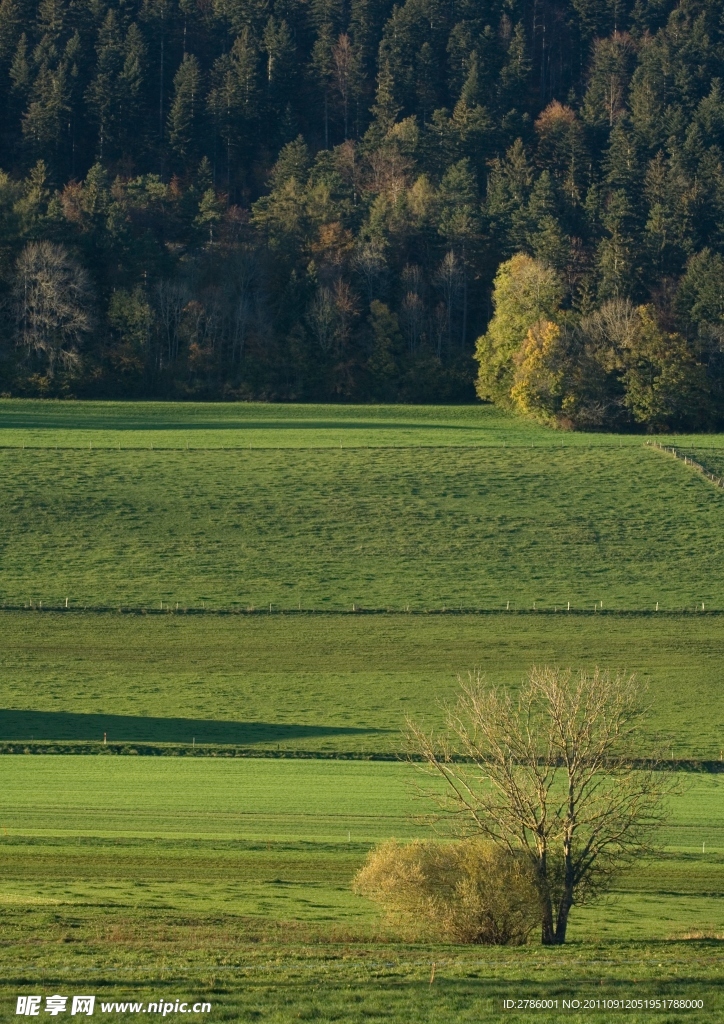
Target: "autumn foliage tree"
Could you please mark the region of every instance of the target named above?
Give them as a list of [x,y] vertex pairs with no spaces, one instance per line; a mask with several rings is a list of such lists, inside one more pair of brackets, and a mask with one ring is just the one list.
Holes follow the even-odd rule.
[[493,294],[494,313],[486,333],[479,338],[475,353],[479,366],[476,388],[479,397],[508,406],[512,404],[511,391],[514,380],[516,355],[525,342],[532,327],[545,318],[553,318],[558,311],[564,294],[563,285],[555,271],[529,256],[520,253],[501,265],[495,278]]

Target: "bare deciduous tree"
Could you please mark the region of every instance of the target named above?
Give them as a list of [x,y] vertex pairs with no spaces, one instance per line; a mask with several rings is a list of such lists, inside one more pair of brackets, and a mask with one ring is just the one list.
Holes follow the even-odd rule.
[[357,69],[357,60],[349,37],[346,33],[340,35],[332,51],[332,61],[334,80],[342,104],[344,128],[344,140],[348,139],[349,109],[349,101]]
[[52,377],[58,364],[67,369],[72,368],[79,360],[78,346],[83,336],[91,330],[92,322],[90,307],[92,293],[89,276],[70,255],[64,247],[47,241],[27,244],[17,262],[17,274],[14,291],[17,332],[17,344],[25,348],[29,354],[42,354],[47,360],[47,372]]
[[420,296],[414,292],[408,291],[402,300],[400,312],[400,321],[407,339],[410,354],[414,354],[418,348],[424,327],[426,315],[424,304]]
[[663,821],[663,798],[671,788],[671,774],[659,771],[653,760],[643,764],[639,755],[641,721],[646,712],[635,678],[596,671],[591,675],[552,668],[533,669],[518,695],[487,685],[478,674],[462,685],[458,705],[447,712],[447,729],[441,737],[429,734],[417,724],[409,723],[413,749],[424,757],[427,771],[442,777],[447,785],[438,805],[458,833],[481,835],[514,853],[524,852],[534,868],[541,913],[543,945],[563,944],[571,908],[604,892],[614,872],[629,858],[645,851],[654,831]]
[[322,351],[326,354],[331,348],[337,326],[338,318],[337,310],[333,295],[330,289],[325,287],[319,287],[307,311],[307,322]]
[[388,269],[384,243],[378,239],[358,243],[353,259],[353,266],[364,279],[368,305],[376,298],[380,284]]
[[155,294],[156,304],[162,326],[165,352],[162,350],[159,354],[159,366],[172,363],[178,358],[181,325],[184,317],[184,311],[191,298],[191,292],[186,282],[181,280],[170,280],[162,279],[157,284]]
[[458,304],[463,284],[463,275],[461,262],[451,249],[445,255],[438,268],[436,276],[436,283],[443,297],[446,314],[446,332],[449,347],[452,340],[452,325],[454,310]]
[[638,311],[628,299],[615,298],[608,301],[592,314],[581,321],[580,330],[581,336],[592,345],[605,369],[610,370],[623,368],[625,352],[632,347],[639,325]]
[[423,336],[426,319],[426,309],[423,295],[424,285],[422,268],[417,264],[406,264],[402,272],[402,282],[405,292],[400,309],[400,322],[408,342],[408,348],[411,355],[415,353]]
[[255,319],[258,319],[260,299],[260,269],[258,255],[251,247],[242,247],[234,261],[226,291],[227,306],[229,314],[230,359],[232,363],[242,361],[248,333]]

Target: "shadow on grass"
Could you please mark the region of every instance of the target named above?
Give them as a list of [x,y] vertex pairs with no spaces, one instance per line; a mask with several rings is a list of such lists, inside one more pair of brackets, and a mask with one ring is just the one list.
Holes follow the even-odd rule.
[[479,428],[477,424],[447,424],[434,421],[412,422],[381,417],[368,420],[274,419],[244,420],[173,421],[133,420],[118,421],[90,418],[73,422],[60,417],[39,419],[8,416],[3,417],[2,430],[96,430],[120,432],[141,432],[186,431],[190,433],[201,431],[215,431],[282,430],[286,431],[321,430],[349,430],[372,431],[383,429],[466,431]]
[[98,714],[84,714],[0,709],[0,740],[77,740],[94,741],[103,740],[105,734],[109,742],[133,741],[138,742],[199,743],[248,745],[258,743],[279,743],[291,740],[380,733],[388,730],[368,728],[259,722],[244,722],[144,717]]

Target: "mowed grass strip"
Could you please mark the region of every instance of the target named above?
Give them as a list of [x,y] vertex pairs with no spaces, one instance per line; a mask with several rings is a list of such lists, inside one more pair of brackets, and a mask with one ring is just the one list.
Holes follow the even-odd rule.
[[88,402],[0,399],[0,447],[30,447],[183,449],[190,448],[309,448],[350,447],[491,446],[544,445],[549,446],[640,445],[640,438],[605,435],[562,434],[488,406],[391,406],[305,405],[260,403]]
[[0,599],[4,604],[84,607],[259,608],[430,610],[445,608],[543,608],[624,609],[724,608],[724,494],[674,460],[647,449],[462,449],[226,452],[0,451],[0,534]]
[[721,667],[724,656],[724,615],[575,616],[571,615],[319,615],[207,616],[7,612],[0,612],[0,677],[3,681],[0,740],[100,740],[160,743],[226,743],[282,750],[402,752],[406,715],[440,724],[440,703],[454,698],[458,677],[478,668],[492,681],[516,686],[534,663],[635,672],[647,689],[653,712],[649,733],[668,736],[666,756],[719,759],[724,735],[724,702],[721,695]]
[[[0,399],[0,447],[138,448],[155,449],[279,447],[305,448],[352,447],[451,447],[464,446],[614,448],[643,446],[642,435],[556,431],[488,405],[450,406],[380,405],[318,405],[314,404],[81,401],[18,399]],[[670,443],[724,448],[724,435],[661,435],[658,439]]]
[[395,447],[548,444],[560,443],[555,433],[487,406],[454,407],[297,405],[264,403],[59,402],[26,400],[0,400],[0,447],[38,447],[154,449],[281,448]]
[[[264,759],[193,759],[110,757],[0,755],[3,784],[0,794],[0,813],[7,837],[40,835],[113,837],[200,838],[291,843],[307,842],[371,844],[390,834],[402,838],[423,834],[417,818],[434,807],[432,803],[419,795],[420,784],[436,786],[413,765],[402,763],[311,761]],[[665,847],[695,852],[708,839],[711,856],[724,853],[724,779],[717,776],[681,774],[682,791],[669,799],[670,815],[664,834]]]
[[[418,799],[412,786],[418,775],[410,765],[259,761],[230,762],[207,760],[192,762],[103,758],[2,757],[0,892],[0,901],[6,910],[45,907],[47,913],[84,923],[93,918],[147,914],[152,923],[161,915],[168,929],[192,917],[198,924],[226,919],[251,919],[257,932],[274,933],[274,922],[305,924],[330,941],[346,932],[348,942],[380,936],[381,922],[373,906],[351,893],[350,882],[371,844],[385,837],[411,838],[425,833],[414,817],[431,805]],[[633,865],[618,881],[616,901],[594,910],[574,912],[573,938],[577,940],[659,938],[697,929],[714,933],[721,925],[724,890],[724,780],[703,776],[687,781],[686,790],[671,801],[670,821],[662,836],[666,848],[656,857]]]
[[323,761],[293,762],[259,759],[236,761],[201,759],[190,761],[173,759],[22,756],[0,755],[3,786],[0,795],[0,815],[7,835],[54,835],[183,838],[335,843],[352,840],[368,844],[388,835],[409,836],[416,831],[410,817],[420,806],[411,786],[418,773],[407,764],[328,762]]

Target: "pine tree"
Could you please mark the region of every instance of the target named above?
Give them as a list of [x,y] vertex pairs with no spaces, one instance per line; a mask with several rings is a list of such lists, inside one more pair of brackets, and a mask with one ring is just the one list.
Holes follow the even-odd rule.
[[603,221],[608,234],[599,244],[596,255],[597,268],[600,276],[599,291],[599,299],[624,298],[635,294],[637,286],[640,269],[637,257],[637,248],[632,229],[632,211],[626,192],[619,190],[611,194],[609,198]]
[[296,81],[295,64],[295,46],[289,26],[286,21],[270,17],[266,24],[263,35],[263,48],[266,55],[266,81],[267,101],[271,112],[277,112],[285,107],[287,96],[292,95]]
[[564,194],[573,206],[582,201],[590,165],[590,156],[585,139],[583,126],[572,108],[553,100],[544,110],[534,123],[538,144],[536,155],[537,164],[552,174],[559,183]]
[[39,70],[32,87],[30,103],[23,117],[22,130],[31,153],[40,156],[53,154],[57,157],[59,146],[70,107],[68,101],[67,69],[64,62],[60,62],[53,70],[45,64]]
[[17,0],[0,0],[0,73],[4,77],[15,53],[21,33],[22,21],[21,15]]
[[35,237],[43,236],[43,228],[47,226],[48,209],[51,197],[51,192],[48,186],[48,168],[44,161],[39,160],[32,168],[22,183],[22,195],[16,204],[16,211],[19,217],[22,231],[26,236]]
[[339,37],[332,51],[333,78],[342,112],[344,138],[345,142],[349,136],[351,105],[360,98],[361,92],[360,64],[357,53],[348,34],[343,33]]
[[614,188],[626,190],[632,198],[641,181],[643,168],[637,148],[635,135],[631,128],[629,118],[623,115],[616,122],[610,134],[609,145],[604,157],[604,167],[607,183]]
[[235,163],[244,146],[259,111],[259,100],[257,82],[258,54],[248,30],[244,30],[234,43],[230,53],[218,59],[212,71],[213,85],[208,97],[208,104],[212,115],[216,133],[224,148],[228,190],[231,186]]
[[494,160],[490,169],[485,206],[485,212],[492,232],[500,249],[508,254],[525,248],[528,228],[527,202],[533,182],[533,172],[529,158],[521,139],[517,139],[505,154],[504,158]]
[[470,243],[480,229],[480,204],[475,176],[468,160],[464,159],[448,169],[444,175],[438,193],[438,230],[452,248],[458,248]]
[[565,233],[557,217],[548,213],[537,222],[536,229],[529,235],[529,245],[534,256],[543,264],[560,272],[568,271],[572,257],[571,239]]
[[501,99],[505,106],[525,109],[527,98],[527,87],[532,65],[529,57],[527,40],[524,25],[519,22],[514,29],[500,77]]
[[168,117],[168,134],[170,145],[179,158],[183,166],[187,166],[198,154],[198,137],[201,108],[201,71],[197,58],[187,52],[174,78],[174,93]]
[[258,71],[259,57],[257,48],[249,29],[245,27],[234,42],[231,53],[234,69],[239,85],[241,100],[241,111],[243,119],[247,125],[251,124],[259,114],[258,78]]
[[59,44],[63,33],[66,17],[64,0],[39,0],[36,29],[40,42],[41,52],[48,54],[53,47],[53,53],[57,56]]
[[118,140],[124,155],[137,154],[142,141],[137,130],[141,116],[143,92],[146,78],[147,50],[144,38],[137,24],[133,22],[128,28],[124,42],[123,65],[118,82],[119,103],[118,121],[119,125]]
[[375,119],[374,130],[374,138],[380,140],[386,136],[394,124],[401,109],[395,97],[395,83],[392,70],[392,63],[387,42],[384,39],[380,46],[376,99],[371,111]]
[[10,71],[10,77],[12,81],[12,86],[15,91],[21,95],[27,94],[31,83],[30,63],[28,53],[28,43],[26,34],[23,32],[19,39],[13,58]]
[[322,98],[321,106],[323,122],[324,149],[329,149],[329,102],[334,70],[333,48],[334,44],[334,28],[331,22],[325,22],[320,27],[312,51],[310,66],[310,73],[318,88]]
[[94,75],[86,93],[87,103],[98,129],[97,153],[101,161],[113,151],[121,125],[119,123],[119,105],[118,82],[123,70],[126,56],[115,10],[110,8],[99,31],[96,47],[97,61]]
[[153,59],[157,61],[156,68],[158,127],[157,131],[159,143],[163,142],[166,119],[166,108],[167,76],[166,72],[167,52],[167,37],[172,14],[171,0],[144,0],[142,11],[143,20],[148,24],[152,38]]
[[478,81],[477,60],[472,60],[468,77],[463,85],[460,98],[455,106],[451,120],[451,127],[457,138],[457,150],[458,154],[469,158],[474,167],[481,173],[485,170],[494,146],[494,123],[487,109],[476,100],[479,94]]
[[588,86],[584,99],[582,112],[584,121],[596,129],[603,130],[610,129],[625,109],[629,83],[633,70],[635,55],[635,49],[631,38],[625,34],[618,34],[610,38],[596,40],[592,59]]
[[438,106],[438,99],[436,85],[436,69],[433,51],[429,42],[425,40],[416,56],[415,67],[415,90],[417,102],[417,110],[422,126],[426,124],[433,112]]
[[217,60],[212,70],[213,85],[207,99],[216,137],[221,144],[226,172],[227,190],[231,185],[232,161],[239,139],[237,127],[241,115],[243,100],[241,85],[236,74],[231,56],[227,54]]
[[209,244],[213,244],[213,238],[214,226],[219,223],[223,215],[224,204],[221,198],[215,193],[213,189],[209,189],[204,192],[199,203],[198,212],[195,222],[196,225],[203,230],[208,229]]

